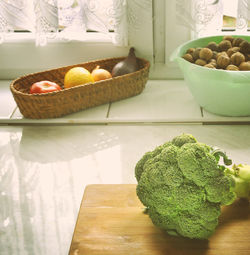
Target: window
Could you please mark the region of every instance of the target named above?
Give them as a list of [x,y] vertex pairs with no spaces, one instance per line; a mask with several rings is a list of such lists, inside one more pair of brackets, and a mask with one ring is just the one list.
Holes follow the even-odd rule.
[[[55,29],[57,22],[54,14],[56,9],[53,6],[56,0],[32,0],[36,4],[36,9],[37,19],[33,18],[25,19],[29,15],[22,15],[23,19],[18,18],[18,15],[9,15],[7,4],[12,4],[11,10],[19,11],[23,11],[21,3],[33,2],[21,0],[17,1],[13,0],[4,0],[0,2],[0,17],[5,14],[7,9],[7,19],[11,17],[13,24],[18,24],[15,28],[22,32],[18,33],[7,33],[12,30],[7,26],[1,26],[6,24],[0,22],[0,37],[8,35],[0,45],[0,79],[12,79],[23,74],[52,68],[60,66],[69,65],[102,58],[123,56],[127,55],[130,46],[135,46],[138,57],[144,57],[150,60],[153,58],[152,15],[152,0],[72,0],[59,0],[58,3],[71,3],[71,7],[77,12],[81,6],[84,15],[79,19],[75,19],[75,15],[68,15],[65,7],[63,11],[59,6],[59,32]],[[36,30],[27,20],[35,20]],[[38,45],[34,44],[34,35],[39,37]],[[106,7],[112,3],[112,8],[105,9],[105,16],[103,5],[105,3]],[[22,33],[23,30],[33,31],[33,33]],[[86,25],[86,29],[83,33],[82,25]],[[50,25],[46,25],[46,19],[50,21]],[[54,33],[58,34],[60,38],[55,38]],[[94,33],[89,31],[102,31],[99,33]],[[66,37],[68,31],[71,37]],[[65,36],[61,41],[60,35]],[[39,45],[47,45],[44,48]],[[47,40],[47,44],[43,42]]]
[[[246,27],[249,32],[250,27],[250,23],[249,16],[250,6],[249,6],[247,1],[236,0],[226,1],[228,0],[223,0],[223,31],[236,31],[238,26],[236,25],[241,26],[242,18],[246,19]],[[237,25],[237,20],[238,20],[238,24]]]
[[[55,67],[74,64],[101,58],[123,56],[127,54],[130,46],[135,47],[137,56],[148,59],[151,63],[150,78],[155,79],[164,79],[181,78],[181,74],[176,64],[169,61],[171,54],[177,46],[195,37],[219,33],[250,33],[244,26],[244,21],[248,21],[250,5],[249,0],[159,0],[155,1],[151,0],[36,0],[30,1],[2,0],[0,4],[0,17],[2,13],[3,4],[8,2],[20,6],[20,2],[52,3],[59,2],[57,22],[49,16],[51,22],[58,25],[55,30],[48,26],[42,26],[36,36],[41,36],[38,45],[44,45],[43,40],[48,41],[45,47],[35,45],[34,38],[26,39],[21,31],[19,38],[11,37],[0,45],[0,79],[14,78],[23,74],[47,69]],[[63,35],[64,39],[53,39],[53,33],[43,33],[45,27],[49,32],[56,30],[57,35]],[[3,23],[0,18],[0,39],[4,36]],[[50,10],[53,14],[54,9],[43,8],[44,12],[40,21],[44,21],[42,17]],[[15,24],[20,24],[26,20],[14,18]],[[76,20],[80,8],[82,10],[80,18]],[[23,30],[25,26],[19,26],[17,30]],[[71,32],[68,38],[66,32]]]
[[236,27],[237,11],[237,9],[238,1],[236,0],[227,1],[223,0],[223,30],[226,31],[235,31]]

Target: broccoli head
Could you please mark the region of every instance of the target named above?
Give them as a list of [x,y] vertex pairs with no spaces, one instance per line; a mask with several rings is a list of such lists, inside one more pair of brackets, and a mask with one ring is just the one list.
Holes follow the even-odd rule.
[[[223,152],[205,144],[198,142],[191,134],[181,134],[170,141],[157,147],[152,151],[145,153],[143,157],[137,162],[135,169],[135,174],[138,184],[136,189],[137,195],[141,202],[147,207],[149,216],[155,225],[165,230],[172,235],[179,235],[190,238],[203,239],[209,238],[214,232],[217,227],[222,205],[228,205],[234,202],[237,196],[237,190],[242,195],[243,191],[245,196],[250,194],[250,166],[248,173],[245,169],[241,171],[245,179],[239,179],[240,166],[230,169],[225,166],[218,164],[222,156],[227,165],[232,163]],[[245,185],[238,186],[241,181]]]

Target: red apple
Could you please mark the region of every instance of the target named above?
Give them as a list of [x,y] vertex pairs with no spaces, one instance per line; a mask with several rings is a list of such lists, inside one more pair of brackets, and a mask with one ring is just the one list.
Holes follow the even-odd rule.
[[43,81],[35,82],[30,88],[30,92],[31,94],[40,93],[45,93],[61,90],[61,87],[56,83],[49,81],[45,80]]

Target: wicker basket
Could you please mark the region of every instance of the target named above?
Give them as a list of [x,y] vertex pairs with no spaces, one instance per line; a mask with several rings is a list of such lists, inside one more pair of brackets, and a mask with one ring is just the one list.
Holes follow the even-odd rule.
[[13,81],[10,86],[10,89],[22,115],[26,118],[36,119],[55,118],[62,116],[85,109],[107,103],[116,101],[140,94],[143,90],[148,79],[149,69],[150,65],[148,61],[137,57],[140,69],[136,72],[93,83],[86,84],[53,92],[41,94],[29,94],[30,86],[35,82],[43,80],[49,80],[57,83],[63,88],[64,77],[67,71],[73,67],[80,66],[92,71],[97,65],[111,72],[114,65],[124,59],[125,57],[113,58],[99,60],[68,66],[58,68],[23,76]]

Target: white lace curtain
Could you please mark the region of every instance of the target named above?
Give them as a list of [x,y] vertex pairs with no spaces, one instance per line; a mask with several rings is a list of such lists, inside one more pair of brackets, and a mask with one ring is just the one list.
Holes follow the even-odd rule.
[[[80,39],[84,39],[87,30],[92,30],[107,34],[112,37],[114,44],[121,45],[127,45],[127,31],[126,0],[42,0],[0,0],[0,43],[4,42],[7,34],[16,30],[28,30],[36,35],[36,45],[46,45],[50,37],[57,37],[65,40]],[[108,32],[113,31],[113,33]]]
[[[223,9],[225,4],[230,4],[231,1],[215,0],[176,0],[176,18],[178,23],[182,25],[187,26],[194,32],[194,37],[206,36],[220,33],[223,26]],[[237,8],[236,27],[236,31],[240,34],[246,34],[248,27],[248,22],[250,19],[250,0],[238,0]]]

